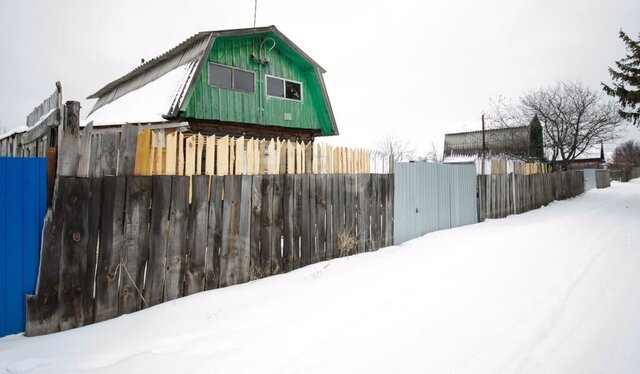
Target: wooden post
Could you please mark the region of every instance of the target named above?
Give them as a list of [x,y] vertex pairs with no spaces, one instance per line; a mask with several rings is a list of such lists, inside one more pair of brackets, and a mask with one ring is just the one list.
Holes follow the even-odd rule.
[[77,174],[80,157],[80,144],[79,121],[80,103],[76,101],[67,101],[64,106],[64,119],[61,133],[59,138],[58,153],[57,176],[76,176]]
[[135,163],[136,147],[137,143],[138,127],[134,125],[126,124],[122,126],[121,140],[120,153],[117,170],[117,175],[123,176],[134,175]]

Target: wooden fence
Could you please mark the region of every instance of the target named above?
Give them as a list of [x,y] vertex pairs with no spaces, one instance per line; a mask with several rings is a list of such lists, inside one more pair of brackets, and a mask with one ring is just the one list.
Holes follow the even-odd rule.
[[610,187],[611,177],[609,170],[595,170],[595,176],[596,188],[600,189]]
[[271,275],[293,270],[306,265],[351,254],[375,250],[393,244],[393,175],[376,174],[337,175],[332,174],[213,176],[192,176],[193,189],[192,202],[188,200],[189,178],[185,176],[115,176],[100,178],[59,177],[56,197],[45,221],[39,280],[35,295],[27,297],[27,335],[38,335],[72,328],[112,318],[166,301],[205,290],[228,286]]
[[46,157],[51,145],[55,144],[57,128],[61,121],[62,103],[61,84],[57,82],[55,91],[31,112],[27,117],[25,126],[12,130],[5,134],[0,134],[0,156],[9,157]]
[[[84,176],[95,177],[110,175],[213,175],[312,174],[349,174],[370,173],[372,155],[368,150],[342,147],[335,147],[325,144],[275,139],[268,139],[192,134],[179,131],[174,128],[152,128],[148,126],[141,127],[126,125],[121,131],[95,132],[89,135],[91,131],[85,128],[82,135],[90,139],[89,143],[82,151],[82,157],[88,160]],[[129,173],[124,172],[119,165],[128,154],[133,161],[134,169]]]
[[497,175],[512,174],[523,175],[542,174],[550,172],[550,166],[545,163],[539,161],[527,162],[520,160],[510,160],[504,159],[484,160],[484,170],[483,167],[483,160],[479,159],[476,162],[476,171],[478,175],[484,174],[487,175]]
[[541,207],[555,200],[560,200],[576,196],[584,192],[584,178],[581,171],[568,171],[545,174],[521,175],[512,174],[506,175],[478,175],[479,221],[489,218],[502,218],[512,214],[517,214]]

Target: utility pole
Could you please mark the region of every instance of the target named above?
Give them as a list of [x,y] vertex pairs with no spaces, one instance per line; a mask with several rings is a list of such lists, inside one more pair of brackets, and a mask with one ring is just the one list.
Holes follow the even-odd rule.
[[482,174],[483,176],[485,173],[485,160],[486,152],[485,133],[485,127],[484,112],[481,117],[482,123],[482,164],[481,168]]

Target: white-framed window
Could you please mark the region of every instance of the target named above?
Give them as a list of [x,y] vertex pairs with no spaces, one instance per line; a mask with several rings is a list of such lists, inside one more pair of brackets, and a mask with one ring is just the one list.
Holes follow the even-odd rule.
[[266,75],[266,88],[268,96],[291,100],[298,101],[303,101],[302,87],[302,83],[295,81],[277,77],[268,75]]
[[252,71],[245,70],[225,65],[209,62],[209,85],[216,87],[236,90],[249,93],[255,93],[255,73]]

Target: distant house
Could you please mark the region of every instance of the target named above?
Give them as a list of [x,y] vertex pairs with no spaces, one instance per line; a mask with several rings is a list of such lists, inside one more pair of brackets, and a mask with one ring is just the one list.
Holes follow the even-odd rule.
[[185,132],[199,132],[206,135],[227,135],[259,137],[276,137],[309,141],[318,136],[338,135],[338,130],[322,75],[326,71],[274,26],[257,28],[200,32],[159,56],[148,61],[121,77],[106,85],[87,98],[98,100],[84,123],[93,122],[93,127],[118,126],[127,123],[180,125]]

